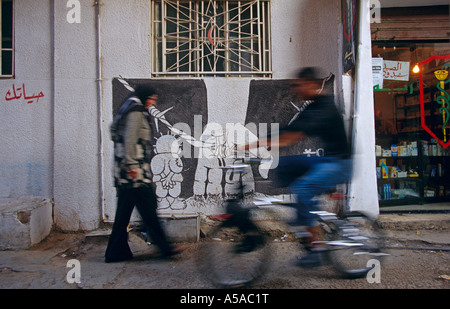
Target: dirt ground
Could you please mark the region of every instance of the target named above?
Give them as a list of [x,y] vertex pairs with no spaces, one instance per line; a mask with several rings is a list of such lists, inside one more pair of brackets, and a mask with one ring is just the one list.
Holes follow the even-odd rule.
[[[0,251],[0,289],[80,289],[211,289],[216,288],[200,274],[196,265],[199,243],[190,243],[182,254],[170,260],[161,259],[154,245],[148,244],[137,233],[130,233],[130,245],[135,257],[131,261],[107,264],[103,259],[107,241],[106,236],[88,237],[84,234],[53,233],[43,242],[31,249],[18,251]],[[274,256],[269,271],[251,288],[258,289],[436,289],[450,289],[450,281],[446,276],[450,275],[450,239],[448,230],[411,230],[407,231],[388,231],[389,258],[381,265],[381,283],[369,283],[366,278],[350,280],[340,278],[334,270],[327,266],[306,270],[294,265],[302,253],[297,243],[288,238],[282,239],[282,232],[272,235]],[[80,262],[80,282],[71,283],[68,274],[72,268],[67,262],[74,259]]]

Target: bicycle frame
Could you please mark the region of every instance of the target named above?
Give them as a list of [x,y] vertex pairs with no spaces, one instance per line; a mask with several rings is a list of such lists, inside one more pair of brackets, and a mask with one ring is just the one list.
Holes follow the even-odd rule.
[[[260,229],[258,221],[252,217],[259,212],[269,213],[274,209],[269,206],[295,206],[291,203],[284,203],[280,200],[269,197],[255,198],[255,203],[244,203],[245,196],[244,191],[245,185],[241,176],[237,185],[236,196],[225,200],[225,213],[209,217],[222,221],[212,234],[212,240],[220,239],[222,230],[231,229],[241,235],[226,233],[223,235],[237,235],[228,237],[229,242],[218,241],[211,244],[216,249],[206,247],[198,253],[203,260],[206,276],[217,285],[223,287],[234,287],[248,285],[260,277],[267,270],[270,259],[270,242],[266,239],[267,233]],[[324,248],[323,252],[327,260],[346,278],[359,278],[367,274],[371,268],[366,265],[368,261],[361,263],[359,256],[370,255],[384,255],[379,252],[378,231],[371,230],[374,226],[372,221],[365,214],[343,212],[346,217],[322,210],[314,212],[325,231],[330,238],[319,242]],[[242,173],[244,168],[249,168],[248,164],[235,164],[223,168],[233,168],[235,172]],[[293,230],[293,234],[300,238],[300,243],[304,243],[304,239],[308,236],[303,232],[297,233]],[[222,263],[227,265],[227,273],[218,265]],[[249,268],[254,270],[245,275],[240,273],[244,269],[247,273]],[[341,194],[332,196],[336,198],[343,198]],[[235,278],[228,274],[235,273]],[[276,219],[281,223],[285,220]],[[351,267],[347,262],[352,262]],[[243,263],[250,265],[245,267]],[[362,220],[359,224],[357,220]]]

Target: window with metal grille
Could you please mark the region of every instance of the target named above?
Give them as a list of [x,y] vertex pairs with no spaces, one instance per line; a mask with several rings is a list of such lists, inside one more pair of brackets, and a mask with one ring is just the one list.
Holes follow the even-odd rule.
[[1,36],[0,45],[0,77],[13,77],[14,71],[14,58],[13,49],[14,45],[13,38],[13,4],[12,0],[0,0],[0,32]]
[[152,0],[151,10],[152,24],[152,76],[189,76],[193,77],[206,76],[254,76],[271,77],[270,9],[270,0]]

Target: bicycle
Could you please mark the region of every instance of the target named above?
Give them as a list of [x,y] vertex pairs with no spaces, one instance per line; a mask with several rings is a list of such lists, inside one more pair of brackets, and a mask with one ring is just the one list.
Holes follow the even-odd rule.
[[[268,233],[255,218],[262,217],[280,217],[276,206],[294,206],[289,203],[284,203],[272,198],[261,198],[255,202],[247,202],[244,193],[245,184],[240,178],[237,196],[224,200],[225,213],[210,217],[220,222],[208,235],[208,239],[203,240],[198,252],[198,265],[202,274],[218,288],[234,288],[250,286],[260,279],[269,268],[271,260],[271,242],[268,237]],[[324,262],[334,267],[342,277],[352,279],[365,277],[374,266],[367,262],[375,258],[379,261],[384,258],[387,254],[381,251],[384,237],[376,222],[362,212],[348,212],[344,210],[337,214],[326,211],[315,212],[319,219],[320,225],[324,232],[324,238],[320,243],[320,254]],[[226,166],[236,172],[241,173],[251,165],[245,163]],[[298,230],[293,233],[299,238],[301,244],[308,250],[304,241],[307,236],[304,230]]]

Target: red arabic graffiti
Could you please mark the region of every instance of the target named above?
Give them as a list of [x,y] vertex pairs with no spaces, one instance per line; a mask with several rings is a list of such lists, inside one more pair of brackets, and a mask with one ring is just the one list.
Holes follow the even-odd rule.
[[42,91],[37,94],[37,96],[34,92],[33,95],[27,96],[25,88],[25,84],[21,84],[23,85],[20,87],[16,87],[13,83],[12,87],[12,91],[8,90],[5,96],[5,100],[8,101],[14,100],[18,100],[22,98],[29,104],[33,103],[36,98],[36,102],[38,102],[40,97],[44,97],[44,95]]

